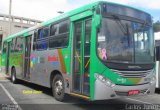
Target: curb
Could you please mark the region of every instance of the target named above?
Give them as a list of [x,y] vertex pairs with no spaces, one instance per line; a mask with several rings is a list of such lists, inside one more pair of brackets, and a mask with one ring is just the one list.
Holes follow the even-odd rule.
[[0,77],[0,80],[6,80],[8,78],[4,77]]
[[5,80],[10,76],[5,75],[7,74],[1,73],[0,74],[0,80]]

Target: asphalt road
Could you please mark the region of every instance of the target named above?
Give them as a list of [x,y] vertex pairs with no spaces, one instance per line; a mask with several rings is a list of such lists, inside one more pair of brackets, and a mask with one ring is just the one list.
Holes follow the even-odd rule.
[[[159,93],[155,93],[154,95],[145,96],[130,98],[113,99],[111,100],[101,101],[89,102],[78,98],[72,97],[70,96],[65,102],[61,102],[57,101],[52,97],[52,93],[50,89],[37,85],[21,81],[17,84],[13,84],[8,80],[4,81],[0,81],[0,110],[17,110],[17,106],[19,110],[160,110],[160,95]],[[159,91],[160,90],[156,91],[159,92]]]

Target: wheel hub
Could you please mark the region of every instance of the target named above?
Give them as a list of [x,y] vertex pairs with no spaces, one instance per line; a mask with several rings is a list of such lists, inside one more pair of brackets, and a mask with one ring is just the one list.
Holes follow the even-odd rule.
[[12,77],[12,81],[15,81],[15,77],[13,73]]
[[62,83],[62,81],[61,80],[57,80],[55,84],[55,91],[57,95],[61,95],[62,93],[63,88]]

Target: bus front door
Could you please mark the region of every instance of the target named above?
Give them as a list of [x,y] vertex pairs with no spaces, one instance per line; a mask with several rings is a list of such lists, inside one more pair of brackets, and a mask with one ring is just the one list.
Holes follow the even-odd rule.
[[90,45],[91,27],[91,19],[84,19],[86,20],[82,20],[74,22],[73,29],[74,27],[73,40],[73,59],[72,80],[72,89],[73,93],[81,94],[87,96],[89,96],[90,90],[89,78],[90,56]]
[[30,78],[30,60],[31,46],[31,37],[33,36],[27,36],[25,39],[25,51],[24,64],[24,79],[29,80]]

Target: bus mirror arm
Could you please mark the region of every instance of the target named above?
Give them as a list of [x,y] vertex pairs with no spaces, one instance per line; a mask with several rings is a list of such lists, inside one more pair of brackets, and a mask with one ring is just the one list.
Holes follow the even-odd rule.
[[100,32],[100,28],[98,26],[97,31],[98,34]]
[[98,29],[101,25],[101,16],[99,15],[95,15],[95,24]]

